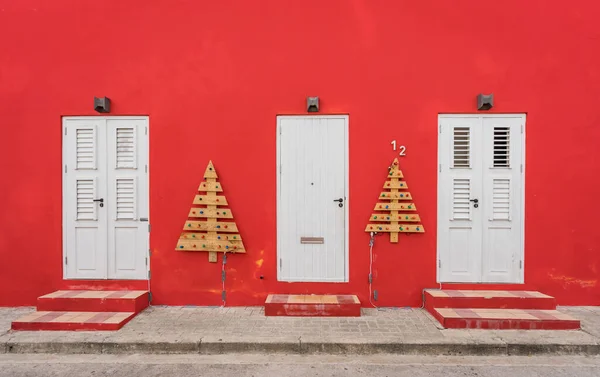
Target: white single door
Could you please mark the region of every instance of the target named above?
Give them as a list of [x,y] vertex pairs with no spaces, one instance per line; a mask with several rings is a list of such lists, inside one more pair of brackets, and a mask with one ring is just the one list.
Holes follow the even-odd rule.
[[332,282],[345,282],[348,276],[346,215],[348,207],[347,188],[347,162],[348,118],[344,116],[280,116],[278,120],[278,275],[279,281]]
[[63,119],[63,151],[64,166],[63,175],[64,237],[64,273],[66,279],[147,279],[148,266],[148,119],[144,117],[78,117]]
[[524,135],[525,115],[444,115],[439,117],[439,155],[438,204],[438,278],[439,282],[474,283],[519,283],[523,281],[523,199]]

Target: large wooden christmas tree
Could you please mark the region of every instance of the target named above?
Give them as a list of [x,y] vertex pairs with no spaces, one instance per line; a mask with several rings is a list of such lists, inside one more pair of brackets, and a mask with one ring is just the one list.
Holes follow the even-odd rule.
[[231,209],[227,208],[228,204],[225,196],[216,194],[223,192],[222,185],[217,180],[218,176],[211,160],[205,170],[204,179],[198,189],[199,193],[195,197],[182,233],[177,244],[176,250],[185,251],[209,251],[209,262],[217,262],[217,252],[245,253],[245,249],[238,231],[236,223],[230,220],[233,216]]
[[390,234],[390,242],[398,243],[398,233],[421,233],[425,230],[420,222],[420,218],[416,211],[416,207],[412,200],[410,192],[406,191],[408,187],[406,182],[401,180],[403,176],[402,172],[399,168],[399,163],[397,157],[389,168],[388,179],[384,184],[384,191],[380,193],[379,200],[374,209],[377,213],[371,214],[370,221],[366,228],[365,232],[385,232]]

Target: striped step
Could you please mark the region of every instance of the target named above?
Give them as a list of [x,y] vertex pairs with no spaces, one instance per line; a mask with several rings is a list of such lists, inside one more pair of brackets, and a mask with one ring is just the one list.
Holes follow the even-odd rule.
[[269,294],[265,303],[265,316],[336,316],[341,317],[360,316],[360,302],[356,295],[279,295]]
[[555,330],[580,329],[580,321],[568,315],[555,310],[515,309],[492,309],[470,308],[435,308],[432,313],[437,320],[446,328],[453,329],[496,329],[500,330],[507,329],[546,330]]
[[556,309],[556,298],[534,291],[484,290],[425,290],[425,306],[430,313],[433,308],[476,308],[517,309],[542,309],[549,310]]
[[68,311],[91,312],[128,312],[139,313],[147,307],[149,302],[148,291],[108,291],[86,290],[61,290],[37,298],[37,310],[42,311]]
[[52,311],[37,311],[20,318],[12,323],[12,330],[27,330],[32,331],[45,330],[118,330],[137,314],[133,312],[86,312]]

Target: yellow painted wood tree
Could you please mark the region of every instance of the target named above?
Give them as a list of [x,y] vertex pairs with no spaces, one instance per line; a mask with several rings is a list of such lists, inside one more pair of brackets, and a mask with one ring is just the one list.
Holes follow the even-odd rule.
[[398,243],[398,233],[423,233],[424,229],[420,222],[420,218],[416,211],[416,207],[412,200],[412,195],[407,191],[408,187],[406,182],[401,180],[403,176],[402,172],[399,168],[399,163],[397,158],[395,158],[389,170],[388,179],[384,184],[384,191],[380,193],[379,200],[374,209],[378,212],[371,214],[370,221],[366,228],[366,232],[390,233],[390,242],[394,243]]
[[233,220],[233,215],[231,209],[227,208],[228,204],[225,196],[217,194],[223,192],[222,185],[217,181],[218,176],[212,162],[210,160],[204,175],[204,180],[198,188],[199,193],[195,197],[182,233],[177,244],[176,250],[185,251],[205,251],[209,253],[209,262],[217,262],[217,252],[246,253],[245,249],[236,224]]

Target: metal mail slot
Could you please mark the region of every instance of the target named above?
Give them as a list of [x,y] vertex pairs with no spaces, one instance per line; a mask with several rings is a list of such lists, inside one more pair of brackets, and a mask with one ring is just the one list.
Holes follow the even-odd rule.
[[301,237],[300,241],[302,245],[303,244],[324,244],[324,238],[322,237]]

